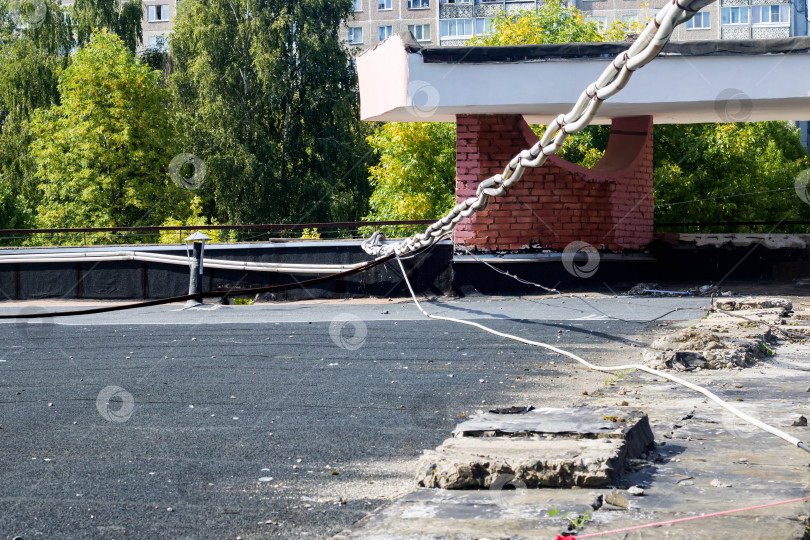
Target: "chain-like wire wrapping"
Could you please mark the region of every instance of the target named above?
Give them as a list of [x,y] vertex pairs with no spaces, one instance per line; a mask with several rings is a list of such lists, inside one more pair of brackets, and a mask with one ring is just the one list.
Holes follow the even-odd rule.
[[458,204],[446,215],[428,227],[425,232],[416,234],[397,243],[387,244],[380,243],[378,233],[363,242],[362,247],[368,253],[375,256],[385,256],[394,253],[400,256],[432,245],[454,230],[459,222],[487,206],[490,198],[500,196],[521,179],[526,168],[534,168],[542,166],[549,156],[559,151],[568,135],[582,130],[590,124],[602,103],[620,91],[628,82],[633,73],[654,59],[669,41],[674,28],[692,18],[697,11],[715,0],[677,1],[671,0],[647,25],[641,34],[627,50],[619,54],[595,81],[584,90],[571,110],[566,114],[561,114],[549,124],[540,140],[529,149],[523,150],[508,163],[501,174],[497,174],[479,183],[475,197],[470,197]]

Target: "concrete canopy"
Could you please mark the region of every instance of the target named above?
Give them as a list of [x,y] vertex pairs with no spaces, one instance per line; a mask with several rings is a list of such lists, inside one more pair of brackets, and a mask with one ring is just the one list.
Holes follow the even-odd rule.
[[[580,44],[498,47],[421,48],[407,32],[393,36],[357,57],[361,103],[361,118],[366,121],[453,122],[458,114],[523,114],[528,122],[545,124],[558,115],[569,110],[585,87],[596,79],[608,64],[627,44]],[[633,76],[626,88],[602,105],[594,123],[609,123],[613,118],[648,115],[661,124],[781,120],[810,120],[810,37],[771,40],[670,43],[661,55]]]

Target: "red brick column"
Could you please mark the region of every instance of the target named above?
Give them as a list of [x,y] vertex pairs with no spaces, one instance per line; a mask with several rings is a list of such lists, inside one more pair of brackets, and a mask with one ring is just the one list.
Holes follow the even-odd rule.
[[[602,158],[591,170],[571,163],[552,155],[543,167],[527,170],[523,178],[506,195],[491,199],[488,207],[459,224],[455,233],[455,241],[470,247],[502,251],[513,251],[533,248],[562,249],[572,241],[585,241],[598,248],[602,245],[611,250],[641,249],[653,239],[652,116],[613,119],[607,150]],[[502,171],[507,162],[518,153],[534,144],[538,139],[520,115],[458,115],[457,120],[457,201],[474,195],[478,182]]]

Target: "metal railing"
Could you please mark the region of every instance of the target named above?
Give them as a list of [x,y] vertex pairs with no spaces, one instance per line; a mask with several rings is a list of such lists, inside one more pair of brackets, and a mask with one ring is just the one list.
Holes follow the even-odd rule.
[[139,243],[158,243],[163,237],[165,244],[168,234],[177,234],[175,243],[182,243],[184,237],[194,231],[220,231],[228,234],[228,238],[222,240],[234,242],[301,239],[301,232],[308,230],[307,238],[338,239],[359,239],[368,236],[370,229],[383,229],[391,236],[395,236],[399,230],[402,235],[411,234],[414,228],[421,228],[433,222],[433,220],[396,220],[394,221],[365,221],[318,223],[237,225],[159,226],[29,229],[0,229],[0,245],[7,246],[87,245]]
[[662,229],[673,232],[713,234],[734,233],[768,233],[777,234],[800,233],[810,233],[810,221],[804,220],[791,220],[771,221],[763,220],[761,221],[713,221],[691,222],[656,222],[654,225],[656,232],[663,232]]
[[[286,224],[172,226],[107,227],[95,228],[11,229],[0,229],[0,245],[8,247],[18,246],[79,245],[104,245],[95,241],[105,239],[109,245],[158,243],[162,234],[165,241],[167,233],[176,234],[173,243],[182,243],[185,236],[197,230],[231,232],[239,233],[223,241],[241,242],[290,240],[302,239],[299,231],[310,230],[309,238],[316,235],[323,239],[361,239],[367,237],[370,229],[382,229],[390,237],[409,234],[415,229],[420,230],[426,225],[432,224],[434,220],[397,220],[393,221],[369,221]],[[741,232],[810,233],[810,221],[802,220],[768,221],[755,221],[655,222],[655,232],[724,233]]]

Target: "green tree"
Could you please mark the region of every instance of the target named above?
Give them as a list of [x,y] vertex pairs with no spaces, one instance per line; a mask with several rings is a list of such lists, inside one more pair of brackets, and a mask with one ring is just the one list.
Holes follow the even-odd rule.
[[167,167],[174,153],[172,122],[167,109],[167,92],[160,87],[160,74],[141,64],[115,34],[103,30],[93,34],[88,46],[77,51],[71,64],[59,79],[60,104],[35,113],[31,126],[35,139],[31,147],[43,196],[37,212],[37,224],[45,228],[133,226],[145,221],[160,223],[176,205],[187,199],[187,195],[169,181]]
[[558,0],[550,0],[536,10],[523,10],[517,13],[502,13],[492,19],[490,33],[476,36],[467,41],[467,45],[492,46],[608,41],[621,41],[629,33],[634,33],[642,30],[644,25],[637,21],[627,23],[617,20],[603,30],[596,21],[588,17],[575,7]]
[[[387,123],[368,138],[371,146],[380,158],[379,163],[369,169],[374,190],[370,200],[371,212],[365,219],[372,220],[401,220],[432,219],[440,217],[455,203],[455,125],[451,123]],[[413,228],[402,228],[382,231],[389,235],[410,232]]]
[[208,168],[208,179],[200,191],[205,212],[221,222],[239,223],[320,221],[357,219],[364,214],[370,192],[365,172],[372,155],[364,139],[369,129],[358,121],[356,77],[349,54],[338,39],[338,31],[351,10],[351,0],[267,0],[184,0],[176,22],[170,46],[174,60],[170,81],[183,127],[185,149],[204,160]]
[[38,195],[32,169],[29,148],[31,138],[28,122],[32,111],[58,103],[59,97],[57,85],[59,72],[67,65],[69,51],[73,44],[69,18],[65,17],[62,8],[56,3],[50,0],[43,2],[4,2],[0,0],[0,183],[5,194],[3,206],[16,205],[15,215],[22,216],[29,215],[37,203]]
[[603,41],[603,37],[596,22],[586,19],[581,11],[558,0],[549,0],[538,10],[525,10],[515,14],[502,13],[493,19],[491,25],[491,33],[474,37],[467,42],[468,45],[479,45],[488,46],[551,43],[595,42]]
[[[656,222],[754,221],[805,220],[810,219],[810,207],[797,196],[794,189],[794,182],[798,174],[810,165],[807,154],[801,145],[796,126],[787,122],[763,122],[757,123],[677,125],[655,126],[654,174],[656,209]],[[773,228],[767,225],[761,231],[766,232]]]
[[141,0],[75,0],[72,9],[72,16],[75,23],[75,34],[78,46],[83,46],[90,41],[92,35],[95,30],[104,28],[118,35],[130,51],[134,53],[143,40],[142,29],[143,7]]
[[160,226],[180,226],[189,227],[183,231],[183,236],[179,232],[171,231],[161,231],[158,241],[161,244],[173,244],[182,243],[184,236],[187,236],[194,231],[199,231],[210,237],[212,242],[222,242],[228,240],[228,231],[205,229],[205,226],[219,225],[218,221],[205,218],[202,214],[202,204],[200,198],[195,196],[191,201],[187,212],[184,206],[179,209],[179,213],[186,217],[183,219],[179,219],[173,216],[164,221]]
[[[11,229],[26,228],[30,225],[32,220],[25,207],[24,201],[18,200],[20,198],[14,196],[9,186],[4,182],[0,182],[0,228],[5,229]],[[1,243],[8,243],[6,240]]]

